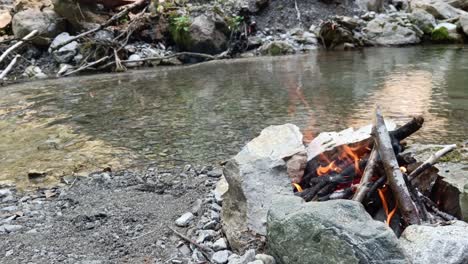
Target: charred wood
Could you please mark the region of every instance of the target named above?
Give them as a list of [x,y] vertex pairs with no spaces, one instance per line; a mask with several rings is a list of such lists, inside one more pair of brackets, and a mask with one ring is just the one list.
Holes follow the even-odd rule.
[[425,196],[420,193],[419,194],[422,200],[429,209],[435,213],[433,214],[435,214],[440,217],[447,221],[450,221],[457,220],[457,218],[451,215],[440,210],[437,206],[432,200]]
[[378,156],[378,152],[376,148],[373,148],[370,155],[368,160],[367,165],[364,170],[361,180],[354,195],[353,200],[361,202],[363,201],[367,193],[370,189],[371,185],[371,179],[374,174],[375,168],[377,162]]
[[420,224],[420,219],[419,214],[410,194],[398,165],[394,151],[391,143],[391,139],[385,124],[384,119],[378,106],[376,109],[376,117],[374,131],[374,135],[376,138],[376,143],[386,174],[390,186],[397,201],[404,220],[408,224]]
[[400,127],[394,131],[390,132],[391,136],[395,138],[396,140],[400,141],[408,137],[417,131],[421,128],[424,122],[424,118],[421,116],[416,116],[418,117],[413,117],[413,119],[404,125]]

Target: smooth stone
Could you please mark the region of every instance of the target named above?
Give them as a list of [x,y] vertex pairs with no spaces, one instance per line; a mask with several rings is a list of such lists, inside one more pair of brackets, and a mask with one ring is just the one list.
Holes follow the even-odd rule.
[[273,256],[265,254],[257,254],[255,257],[255,259],[263,261],[264,264],[276,264],[276,261]]
[[190,212],[186,212],[188,213],[185,213],[176,220],[175,219],[175,224],[180,227],[185,227],[189,225],[193,220],[194,219],[194,215]]
[[219,264],[224,264],[228,262],[228,259],[231,253],[229,250],[221,250],[223,251],[218,251],[213,254],[212,259],[213,262]]
[[227,244],[225,239],[223,238],[221,238],[217,240],[213,243],[213,249],[216,251],[223,250],[227,248]]

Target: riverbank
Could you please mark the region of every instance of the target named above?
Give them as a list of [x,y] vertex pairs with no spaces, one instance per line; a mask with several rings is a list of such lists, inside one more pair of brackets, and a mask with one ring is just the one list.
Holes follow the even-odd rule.
[[[403,0],[381,1],[319,1],[311,3],[286,0],[278,1],[248,1],[242,0],[198,2],[179,2],[118,1],[113,4],[103,1],[91,4],[87,1],[79,1],[78,5],[66,0],[48,0],[20,1],[1,0],[0,5],[0,29],[3,33],[0,44],[4,58],[0,63],[6,83],[23,80],[59,77],[87,73],[124,71],[130,68],[155,67],[162,65],[179,65],[219,59],[305,53],[317,49],[344,50],[372,46],[401,46],[425,43],[464,43],[468,30],[468,6],[458,1],[439,0],[430,2],[423,0],[408,2]],[[35,30],[38,30],[19,47],[10,52],[6,51]]]
[[[191,210],[195,216],[193,221],[200,219],[205,213],[209,213],[215,200],[212,191],[221,174],[218,169],[208,166],[193,166],[187,165],[169,170],[164,170],[153,167],[138,171],[102,172],[93,173],[87,177],[65,177],[62,186],[23,193],[17,192],[12,188],[0,188],[0,255],[3,263],[24,263],[33,261],[39,263],[185,263],[191,258],[191,251],[169,228],[176,228],[175,220],[184,213]],[[169,262],[176,259],[184,262]]]

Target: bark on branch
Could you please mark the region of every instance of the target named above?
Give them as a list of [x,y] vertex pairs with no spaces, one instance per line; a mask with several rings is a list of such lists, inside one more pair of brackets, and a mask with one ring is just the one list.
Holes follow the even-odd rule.
[[456,144],[452,144],[447,146],[433,154],[422,164],[413,171],[408,175],[408,179],[411,181],[427,169],[436,163],[442,157],[452,151],[456,148]]
[[384,122],[384,119],[378,106],[375,115],[376,116],[374,130],[374,135],[376,139],[376,143],[388,180],[389,184],[398,203],[404,220],[409,225],[416,224],[420,224],[420,218],[416,206],[412,200],[404,179],[397,162],[395,154],[392,147],[390,136]]
[[0,57],[0,63],[6,58],[9,53],[23,45],[25,42],[31,39],[38,34],[38,30],[34,30],[24,37],[19,41],[6,50]]
[[374,147],[369,157],[366,168],[365,169],[361,178],[361,180],[353,198],[354,201],[357,201],[362,202],[370,188],[370,181],[374,173],[375,167],[377,162],[378,154],[376,147]]

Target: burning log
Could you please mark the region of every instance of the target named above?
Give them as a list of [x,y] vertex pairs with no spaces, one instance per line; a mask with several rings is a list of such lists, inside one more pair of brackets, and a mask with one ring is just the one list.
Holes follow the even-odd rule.
[[370,181],[374,173],[375,168],[377,161],[378,156],[378,152],[375,147],[374,147],[370,155],[366,166],[362,176],[361,179],[360,183],[353,198],[353,200],[357,201],[362,202],[365,197],[367,192],[369,191],[371,186]]
[[416,206],[412,200],[401,171],[400,171],[392,145],[390,135],[385,125],[384,120],[379,107],[376,107],[376,117],[374,130],[374,134],[376,141],[377,148],[381,158],[389,184],[399,205],[400,211],[406,223],[410,225],[413,224],[420,224],[420,218]]

